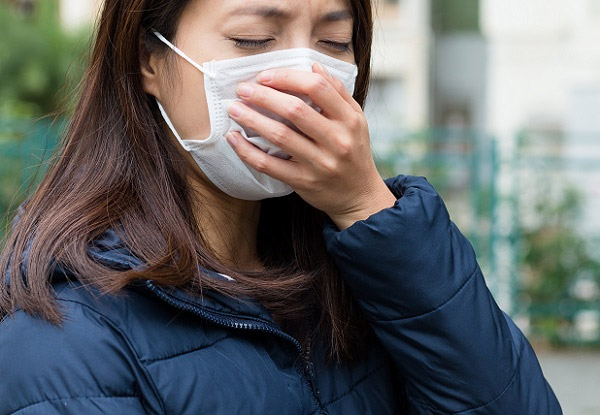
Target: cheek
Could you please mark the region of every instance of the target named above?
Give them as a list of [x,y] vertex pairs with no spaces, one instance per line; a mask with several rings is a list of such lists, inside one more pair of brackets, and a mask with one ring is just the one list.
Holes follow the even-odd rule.
[[190,68],[180,68],[179,77],[169,85],[165,85],[167,98],[165,103],[163,104],[180,136],[184,139],[193,139],[200,140],[208,137],[210,130],[209,114],[207,104],[204,87],[203,74],[192,67]]

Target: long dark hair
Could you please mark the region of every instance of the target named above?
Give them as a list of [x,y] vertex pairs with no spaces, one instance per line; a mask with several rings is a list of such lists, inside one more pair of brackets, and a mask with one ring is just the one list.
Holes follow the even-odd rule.
[[[177,286],[197,294],[203,289],[212,289],[227,295],[253,297],[283,321],[294,322],[316,315],[320,336],[332,359],[349,362],[364,352],[366,323],[326,250],[322,234],[322,226],[325,215],[305,202],[297,194],[262,201],[258,237],[258,251],[267,266],[265,272],[247,272],[225,266],[217,261],[199,230],[192,208],[193,190],[186,179],[190,173],[190,166],[167,134],[153,99],[143,91],[140,70],[140,45],[162,48],[149,33],[153,27],[169,39],[174,39],[180,14],[190,0],[106,0],[99,20],[91,60],[81,85],[81,94],[69,127],[44,179],[27,203],[6,243],[0,262],[0,270],[10,269],[10,286],[0,282],[0,317],[12,314],[17,308],[60,325],[63,318],[50,286],[49,277],[56,262],[70,270],[83,283],[96,285],[103,293],[116,293],[136,279],[151,279],[163,286]],[[354,97],[362,107],[368,90],[373,23],[370,0],[349,0],[355,18],[353,40],[355,59],[359,69]],[[146,264],[143,269],[119,270],[109,268],[90,257],[88,246],[109,228],[118,231],[129,249]],[[231,284],[203,274],[199,265],[232,276],[238,283]],[[27,263],[22,264],[26,250]]]

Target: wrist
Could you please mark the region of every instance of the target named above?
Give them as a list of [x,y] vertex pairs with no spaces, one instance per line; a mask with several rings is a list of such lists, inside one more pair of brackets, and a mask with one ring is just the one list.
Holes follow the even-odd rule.
[[358,221],[365,220],[372,215],[393,206],[397,200],[394,195],[387,186],[384,181],[380,178],[378,184],[372,188],[374,190],[364,195],[362,203],[352,210],[338,214],[329,214],[329,216],[336,225],[340,231],[348,228]]

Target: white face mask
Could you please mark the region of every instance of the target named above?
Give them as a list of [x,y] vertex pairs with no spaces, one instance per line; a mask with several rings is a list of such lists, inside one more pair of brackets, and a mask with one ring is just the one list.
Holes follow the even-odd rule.
[[[315,62],[322,64],[332,75],[340,79],[352,96],[357,72],[357,66],[337,59],[309,48],[297,48],[280,50],[231,59],[206,62],[201,66],[157,32],[153,31],[156,36],[178,54],[204,74],[204,83],[211,128],[210,135],[204,139],[182,140],[161,104],[157,101],[161,113],[167,124],[183,148],[191,154],[200,168],[211,181],[225,193],[238,199],[255,200],[282,196],[292,193],[293,189],[284,183],[256,170],[242,160],[227,142],[224,136],[228,131],[239,131],[243,137],[268,154],[288,160],[289,155],[250,129],[243,127],[230,117],[227,111],[230,104],[235,101],[242,101],[236,93],[236,87],[241,82],[257,83],[256,75],[264,70],[276,68],[290,68],[312,72],[311,66]],[[299,131],[290,121],[261,107],[245,104],[260,113],[285,124],[294,130]],[[306,96],[289,93],[299,97],[318,111],[321,110]]]

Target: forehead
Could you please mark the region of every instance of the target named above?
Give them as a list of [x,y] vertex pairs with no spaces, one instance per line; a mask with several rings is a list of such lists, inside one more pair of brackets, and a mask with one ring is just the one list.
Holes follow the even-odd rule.
[[342,21],[352,22],[353,18],[350,6],[348,0],[216,0],[209,3],[217,3],[221,13],[227,18],[254,18],[288,20],[301,17],[308,18],[315,22],[329,22]]

